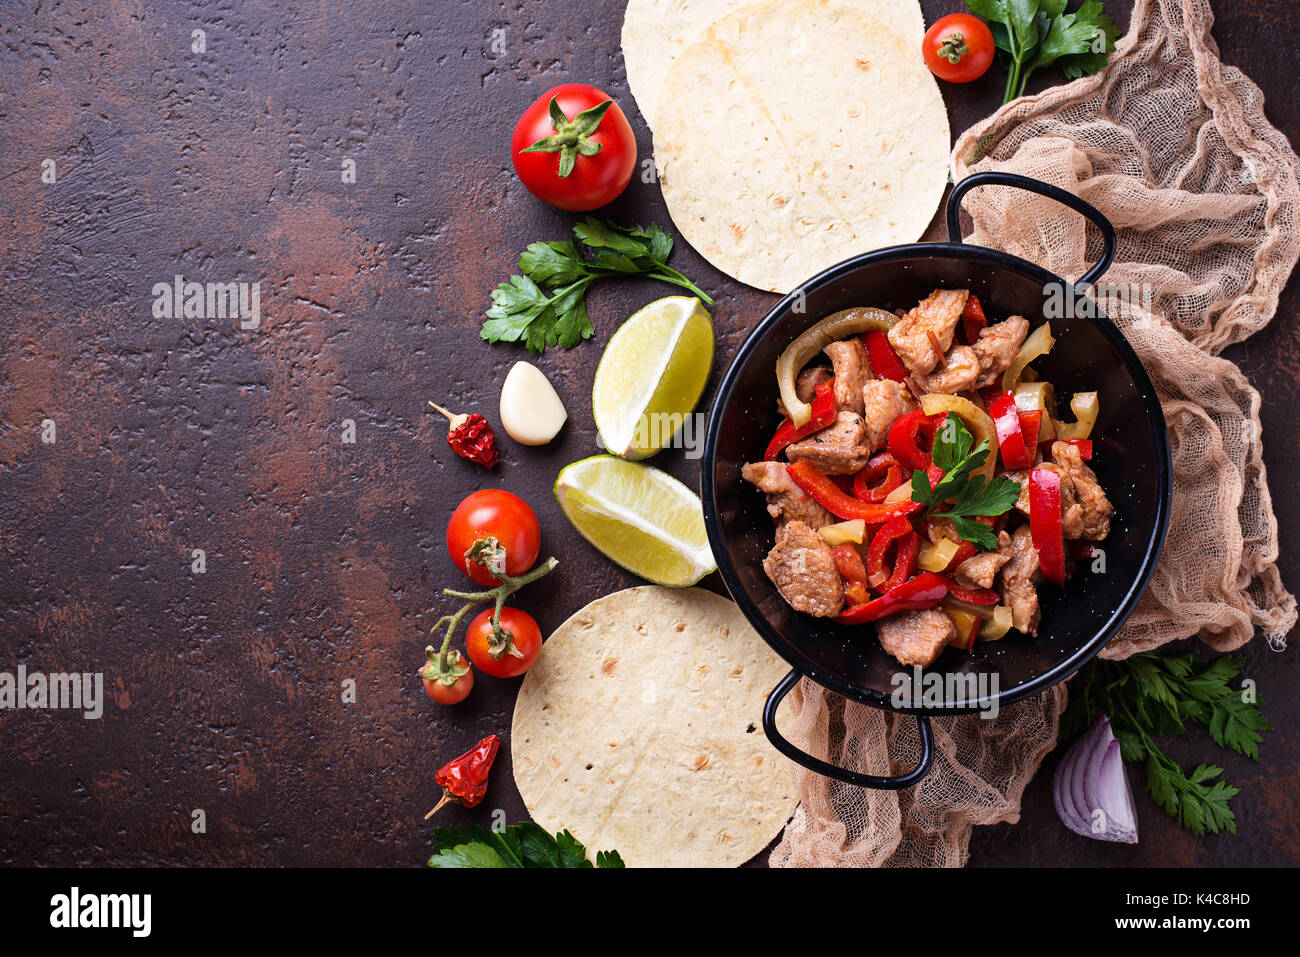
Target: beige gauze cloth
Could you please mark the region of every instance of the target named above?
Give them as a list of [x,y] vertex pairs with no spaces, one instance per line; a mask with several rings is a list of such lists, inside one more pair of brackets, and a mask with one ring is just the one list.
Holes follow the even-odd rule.
[[[1213,17],[1208,0],[1137,0],[1129,29],[1104,71],[1009,104],[959,137],[951,157],[954,181],[982,169],[1008,170],[1045,180],[1080,196],[1106,215],[1118,230],[1119,254],[1101,283],[1152,295],[1097,295],[1142,359],[1160,396],[1170,432],[1174,497],[1168,537],[1149,589],[1129,622],[1100,654],[1115,660],[1195,634],[1217,651],[1236,649],[1260,629],[1278,651],[1297,619],[1295,599],[1282,586],[1277,568],[1277,529],[1261,455],[1260,396],[1221,351],[1267,325],[1300,252],[1300,162],[1283,135],[1265,120],[1261,91],[1237,69],[1222,64],[1210,32]],[[963,866],[973,826],[1018,821],[1023,790],[1055,743],[1067,692],[1062,686],[1004,709],[994,721],[971,716],[934,720],[936,758],[923,782],[903,792],[863,790],[794,768],[802,803],[770,860],[776,866]],[[789,738],[814,755],[872,774],[900,773],[912,765],[919,750],[915,720],[845,700],[804,679],[788,697]],[[1047,199],[1002,187],[982,187],[963,200],[975,227],[968,241],[1008,251],[1075,280],[1098,257],[1100,242],[1081,216]]]

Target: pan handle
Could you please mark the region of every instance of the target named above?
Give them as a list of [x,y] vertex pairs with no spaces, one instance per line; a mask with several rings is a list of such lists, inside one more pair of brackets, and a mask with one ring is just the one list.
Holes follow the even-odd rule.
[[962,244],[959,217],[961,200],[970,189],[985,185],[999,185],[1015,187],[1053,199],[1082,214],[1100,230],[1104,244],[1100,259],[1079,279],[1078,284],[1093,284],[1108,270],[1116,255],[1116,234],[1111,222],[1094,207],[1068,191],[1029,177],[1002,171],[985,171],[970,175],[955,185],[947,201],[946,216],[949,242]]
[[805,753],[781,735],[776,726],[776,715],[779,705],[802,676],[796,669],[792,671],[778,684],[767,698],[763,713],[763,729],[768,739],[778,751],[802,766],[824,776],[861,787],[890,790],[906,788],[918,782],[928,773],[934,757],[933,741],[929,717],[918,716],[921,751],[920,761],[914,769],[902,775],[889,777],[875,776],[840,768]]

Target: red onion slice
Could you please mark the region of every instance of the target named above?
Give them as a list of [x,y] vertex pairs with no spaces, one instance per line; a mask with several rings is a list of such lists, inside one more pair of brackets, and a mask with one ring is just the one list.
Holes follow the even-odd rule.
[[1071,747],[1059,764],[1053,782],[1053,800],[1059,817],[1071,831],[1093,839],[1132,844],[1138,841],[1135,806],[1123,763],[1119,742],[1115,739],[1107,716],[1100,713],[1091,728]]
[[1100,767],[1099,776],[1100,787],[1099,796],[1103,808],[1108,809],[1108,816],[1118,832],[1129,837],[1123,843],[1138,843],[1136,813],[1133,796],[1124,768],[1120,743],[1112,737]]
[[1086,813],[1075,802],[1070,783],[1073,779],[1074,771],[1080,752],[1077,748],[1071,748],[1062,758],[1056,770],[1052,790],[1054,805],[1059,818],[1071,830],[1081,834],[1080,828],[1089,828]]

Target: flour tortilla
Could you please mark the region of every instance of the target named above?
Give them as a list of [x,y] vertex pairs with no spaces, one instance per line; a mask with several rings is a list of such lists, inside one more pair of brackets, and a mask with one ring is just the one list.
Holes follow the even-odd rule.
[[646,586],[624,590],[597,600],[578,611],[548,638],[538,661],[526,675],[515,705],[511,742],[514,778],[532,819],[550,832],[568,828],[590,851],[617,849],[628,866],[726,867],[740,865],[764,849],[778,835],[798,804],[785,759],[772,748],[761,729],[761,711],[766,696],[789,669],[751,628],[733,602],[702,589]]
[[758,288],[786,293],[817,272],[860,252],[920,239],[931,220],[948,180],[949,125],[941,95],[914,42],[890,28],[886,20],[836,0],[761,0],[715,22],[674,60],[666,77],[655,134],[656,160],[664,196],[675,224],[692,246],[723,272]]
[[[625,12],[622,34],[622,46],[629,87],[647,124],[654,129],[656,109],[671,61],[692,42],[699,38],[712,23],[746,5],[751,0],[629,0]],[[918,0],[841,0],[847,4],[872,13],[912,43],[913,52],[919,51],[926,27]],[[864,46],[869,42],[865,38],[860,38]]]

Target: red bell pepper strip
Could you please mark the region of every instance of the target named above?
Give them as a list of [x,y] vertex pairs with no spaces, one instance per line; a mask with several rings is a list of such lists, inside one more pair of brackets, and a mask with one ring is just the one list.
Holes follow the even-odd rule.
[[862,519],[868,524],[882,524],[896,517],[909,514],[923,509],[923,504],[905,500],[893,503],[867,503],[847,494],[837,486],[832,479],[807,460],[802,460],[787,466],[787,472],[798,487],[833,514],[844,520]]
[[980,331],[989,324],[977,295],[972,294],[968,298],[960,318],[965,339],[968,344],[974,344]]
[[869,546],[866,561],[867,581],[873,588],[881,588],[891,577],[892,571],[886,568],[885,559],[889,549],[894,542],[914,532],[908,517],[901,516],[886,523],[874,536]]
[[1079,449],[1081,459],[1085,461],[1091,461],[1093,453],[1093,444],[1091,439],[1071,439],[1068,443],[1075,446]]
[[946,474],[945,471],[932,464],[925,469],[931,490],[933,490]]
[[[854,476],[853,489],[855,497],[865,502],[876,503],[883,502],[887,496],[903,483],[902,466],[890,452],[881,452],[870,459],[867,465]],[[873,487],[867,484],[878,480],[879,484]]]
[[834,377],[817,385],[811,404],[811,418],[802,426],[796,426],[788,417],[777,429],[768,445],[764,455],[765,460],[774,461],[787,446],[829,426],[835,421],[838,411],[838,405],[833,391]]
[[926,572],[886,592],[880,597],[865,604],[852,607],[842,612],[835,620],[845,624],[859,624],[881,619],[897,612],[929,608],[939,603],[948,591],[948,586],[939,575]]
[[1040,566],[1045,579],[1059,586],[1064,584],[1065,576],[1060,476],[1050,469],[1033,469],[1030,474],[1029,484],[1031,537],[1039,558]]
[[1043,414],[1043,410],[1035,410],[1028,412],[1019,412],[1018,416],[1022,435],[1030,461],[1036,457]]
[[860,582],[865,583],[867,579],[867,573],[860,554],[853,545],[846,543],[832,547],[837,569],[842,578],[847,582]]
[[932,464],[930,451],[918,447],[918,437],[923,434],[929,437],[931,449],[941,416],[930,416],[920,410],[913,410],[897,418],[891,427],[888,436],[888,450],[902,466],[915,470],[925,470]]
[[1019,470],[1028,468],[1032,465],[1033,457],[1026,446],[1020,418],[1016,405],[1013,392],[1009,390],[1000,395],[989,405],[988,412],[994,423],[997,433],[1000,454],[1005,467],[1010,470]]
[[889,342],[886,333],[880,330],[871,330],[862,335],[871,369],[877,378],[888,379],[898,382],[904,382],[908,376],[908,372]]
[[951,575],[941,575],[948,586],[949,592],[954,598],[974,604],[983,605],[997,605],[1001,599],[999,593],[993,589],[975,588],[969,588],[959,583]]
[[918,556],[920,550],[921,538],[919,534],[913,532],[899,540],[896,549],[895,565],[892,573],[882,588],[882,592],[887,592],[903,584],[915,574]]

